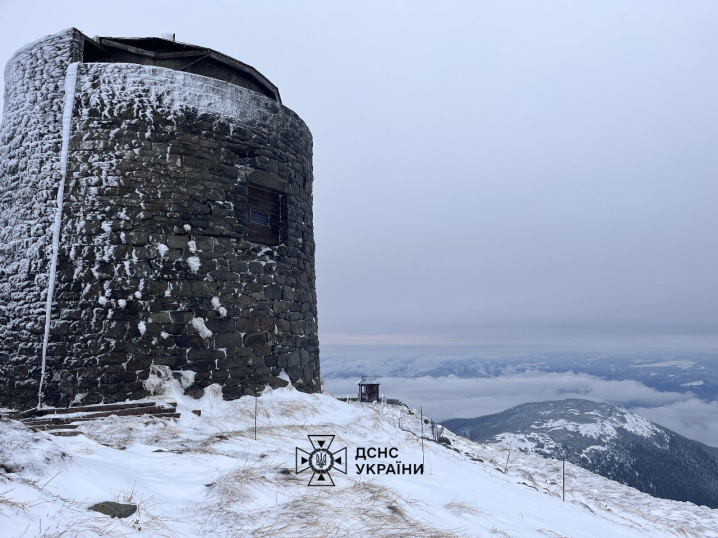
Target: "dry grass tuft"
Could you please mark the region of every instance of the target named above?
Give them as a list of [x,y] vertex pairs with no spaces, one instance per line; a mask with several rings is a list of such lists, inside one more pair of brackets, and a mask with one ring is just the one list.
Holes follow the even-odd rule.
[[156,513],[157,505],[153,496],[147,497],[137,492],[134,486],[129,490],[122,490],[115,498],[116,502],[127,504],[136,504],[137,510],[125,524],[140,532],[148,532],[149,535],[160,538],[176,538],[177,534],[171,529],[171,524],[182,521],[182,519],[168,517]]
[[569,537],[549,529],[545,529],[539,528],[540,529],[536,529],[536,532],[543,534],[550,537],[551,538],[571,538]]
[[[341,538],[361,535],[379,538],[455,538],[465,535],[455,530],[438,529],[417,517],[417,513],[426,513],[427,507],[420,503],[406,499],[391,488],[369,481],[357,481],[342,488],[311,488],[311,495],[303,488],[287,498],[283,493],[280,501],[279,490],[270,491],[271,485],[277,482],[264,477],[263,487],[270,489],[264,497],[276,497],[277,501],[270,506],[259,507],[255,504],[236,502],[245,498],[246,489],[235,490],[236,484],[229,488],[222,484],[215,484],[216,495],[199,509],[205,518],[197,533],[201,535],[217,535],[238,537],[268,538],[278,536],[304,536],[314,538]],[[221,482],[233,479],[241,481],[253,476],[257,469],[246,467],[222,477]],[[286,480],[290,475],[282,476],[284,469],[280,468],[275,476],[281,480]],[[217,496],[229,502],[217,502]]]
[[[251,464],[246,461],[241,465],[237,467],[228,473],[225,473],[215,480],[211,488],[211,493],[221,505],[240,503],[244,503],[250,501],[254,498],[254,494],[253,490],[266,486],[273,482],[266,476],[269,470],[266,465],[260,466],[255,464]],[[280,469],[277,467],[276,472]]]
[[460,516],[469,515],[485,517],[489,517],[489,514],[481,510],[473,505],[472,504],[460,501],[453,500],[448,503],[444,505],[444,508],[451,512],[455,515]]
[[42,504],[43,501],[39,500],[19,502],[20,501],[14,501],[9,495],[13,490],[12,488],[0,493],[0,514],[2,514],[2,509],[4,508],[8,509],[16,514],[20,512],[26,512],[35,506]]

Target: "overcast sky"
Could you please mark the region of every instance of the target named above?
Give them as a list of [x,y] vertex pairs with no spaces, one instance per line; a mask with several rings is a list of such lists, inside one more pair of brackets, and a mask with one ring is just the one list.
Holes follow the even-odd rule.
[[510,333],[718,333],[718,3],[711,1],[502,1],[264,2],[113,2],[0,0],[0,59],[4,63],[19,46],[72,25],[89,35],[148,36],[175,31],[178,40],[211,47],[256,67],[279,87],[285,103],[305,120],[314,134],[315,216],[320,331],[323,337],[393,334],[472,338],[501,330]]

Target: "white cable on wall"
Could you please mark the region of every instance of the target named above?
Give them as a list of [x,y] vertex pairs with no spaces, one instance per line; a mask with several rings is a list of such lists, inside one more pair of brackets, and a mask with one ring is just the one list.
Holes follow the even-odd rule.
[[54,222],[52,227],[53,237],[52,252],[47,293],[45,329],[43,342],[41,375],[38,393],[38,410],[42,405],[43,387],[45,375],[47,351],[50,329],[52,304],[56,278],[56,272],[59,247],[60,232],[63,208],[64,191],[66,179],[67,166],[76,84],[78,63],[71,63],[67,69],[64,87],[64,99],[62,125],[62,143],[60,161],[60,168],[61,176],[57,194],[57,205]]

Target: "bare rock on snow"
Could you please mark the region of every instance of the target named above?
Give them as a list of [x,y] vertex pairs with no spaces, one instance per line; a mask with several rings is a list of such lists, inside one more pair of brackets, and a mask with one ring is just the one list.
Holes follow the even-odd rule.
[[109,516],[113,518],[126,518],[134,514],[137,510],[137,505],[133,504],[125,504],[108,501],[98,503],[90,507],[89,510],[95,511]]

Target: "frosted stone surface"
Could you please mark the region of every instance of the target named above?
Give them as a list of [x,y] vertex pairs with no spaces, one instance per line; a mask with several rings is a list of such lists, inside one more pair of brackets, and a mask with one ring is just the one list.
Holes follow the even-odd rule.
[[[80,393],[86,403],[143,397],[146,393],[143,383],[153,365],[195,373],[190,392],[197,395],[212,382],[222,384],[225,397],[232,398],[288,383],[279,376],[284,369],[293,385],[309,392],[318,390],[319,369],[312,213],[312,141],[310,131],[295,113],[271,99],[247,89],[202,76],[135,64],[79,63],[77,73],[57,261],[56,284],[52,298],[44,402],[66,406]],[[54,219],[61,176],[62,116],[65,74],[70,63],[82,60],[83,35],[72,28],[27,47],[11,59],[6,70],[5,104],[0,150],[0,406],[29,407],[37,404]],[[271,247],[246,241],[249,223],[247,185],[281,193],[284,201],[280,246]],[[204,320],[198,331],[196,319]]]

